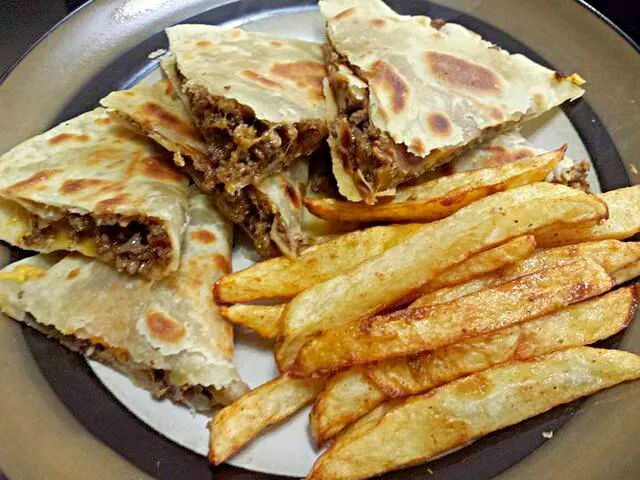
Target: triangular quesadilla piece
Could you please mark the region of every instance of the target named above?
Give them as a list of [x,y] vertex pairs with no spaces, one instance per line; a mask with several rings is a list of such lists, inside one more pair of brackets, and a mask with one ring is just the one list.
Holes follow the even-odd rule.
[[234,193],[228,193],[220,186],[209,190],[202,174],[194,166],[209,155],[187,110],[170,82],[173,64],[164,64],[164,69],[169,75],[169,80],[163,80],[152,85],[140,84],[129,90],[114,92],[100,101],[113,117],[144,133],[174,153],[174,162],[190,175],[202,190],[208,192],[223,215],[243,228],[252,239],[261,257],[272,257],[283,253],[290,256],[297,256],[302,240],[302,221],[303,201],[308,175],[308,161],[304,158],[283,171],[269,176],[255,185],[250,185]]
[[0,311],[58,340],[68,348],[113,367],[130,377],[137,384],[148,389],[156,396],[184,403],[198,410],[207,411],[219,403],[228,403],[246,391],[244,383],[240,380],[233,364],[233,331],[231,325],[223,320],[212,298],[211,285],[224,274],[229,273],[232,232],[230,224],[220,217],[203,194],[194,194],[190,201],[191,220],[184,237],[184,246],[178,271],[156,282],[137,276],[126,275],[96,260],[74,254],[62,258],[46,255],[38,255],[10,265],[0,272]]
[[0,239],[24,249],[48,252],[59,250],[77,251],[87,256],[95,257],[129,274],[139,273],[150,278],[160,278],[177,269],[179,263],[181,236],[187,222],[188,178],[176,170],[166,152],[144,137],[116,124],[103,108],[98,108],[61,124],[45,133],[27,140],[0,157]]
[[335,173],[342,194],[350,200],[375,203],[377,197],[392,194],[395,186],[417,177],[479,143],[507,130],[568,100],[573,100],[585,93],[580,87],[584,82],[578,75],[566,76],[539,65],[520,54],[511,55],[460,25],[432,21],[427,17],[398,15],[380,0],[320,0],[320,8],[327,21],[327,43],[325,50],[328,78],[338,105],[338,117],[329,129]]
[[250,184],[257,184],[265,178],[307,158],[324,143],[327,133],[325,101],[322,86],[325,71],[321,48],[318,44],[257,33],[206,25],[180,25],[167,29],[171,53],[175,59],[175,77],[180,83],[179,89],[188,99],[188,105],[196,124],[206,141],[211,155],[205,162],[194,162],[194,167],[201,175],[201,185],[207,192],[223,185],[226,193],[233,193]]

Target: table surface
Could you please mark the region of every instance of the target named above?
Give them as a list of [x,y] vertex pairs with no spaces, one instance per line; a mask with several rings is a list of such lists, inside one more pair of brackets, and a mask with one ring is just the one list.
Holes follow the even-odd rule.
[[[4,41],[0,53],[0,72],[5,72],[39,37],[45,33],[69,12],[88,1],[86,0],[0,0],[0,30]],[[600,11],[609,18],[638,43],[640,43],[640,0],[587,0],[592,6]]]

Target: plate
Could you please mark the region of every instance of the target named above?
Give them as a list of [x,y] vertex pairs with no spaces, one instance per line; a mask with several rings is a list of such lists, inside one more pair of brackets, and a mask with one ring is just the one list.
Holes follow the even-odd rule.
[[[206,453],[206,418],[165,402],[157,402],[117,373],[94,363],[89,364],[37,335],[10,322],[0,322],[0,363],[13,366],[0,369],[2,385],[15,385],[0,400],[1,411],[13,413],[0,419],[0,463],[11,478],[51,476],[81,479],[87,467],[98,478],[140,477],[142,472],[160,478],[276,478],[267,474],[303,476],[317,454],[309,440],[305,412],[267,433],[231,460],[232,467],[211,468],[200,454]],[[168,45],[161,29],[177,22],[222,24],[315,41],[323,39],[323,25],[314,1],[161,1],[132,0],[112,2],[95,1],[69,18],[28,53],[4,81],[1,91],[5,114],[0,121],[0,150],[4,151],[25,138],[95,106],[105,93],[157,77],[158,60],[150,59],[148,54]],[[589,82],[585,99],[525,126],[524,133],[536,146],[552,148],[568,142],[570,157],[591,159],[603,192],[637,182],[634,158],[640,158],[640,143],[634,131],[639,125],[635,104],[638,87],[634,74],[640,66],[638,52],[609,25],[577,2],[554,3],[550,0],[520,1],[449,1],[446,6],[424,1],[387,1],[401,13],[421,14],[461,23],[512,52],[521,52],[541,63],[581,73]],[[640,431],[640,422],[630,415],[640,404],[638,385],[624,385],[588,401],[571,404],[486,438],[465,449],[427,465],[392,474],[394,478],[490,478],[503,472],[505,478],[549,477],[588,478],[638,476],[640,461],[634,461],[632,435]],[[236,357],[241,375],[254,387],[277,374],[268,345],[246,332],[240,332]],[[630,351],[640,351],[640,326],[614,339]],[[248,264],[236,250],[233,261],[235,270]],[[541,432],[555,431],[552,441],[543,439]],[[579,456],[587,446],[594,452]]]

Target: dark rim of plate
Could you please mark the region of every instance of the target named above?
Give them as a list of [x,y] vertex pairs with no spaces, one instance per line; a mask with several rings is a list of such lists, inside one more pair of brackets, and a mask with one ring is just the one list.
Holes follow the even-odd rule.
[[[176,478],[207,479],[216,477],[236,480],[286,478],[246,470],[226,465],[211,467],[206,459],[162,436],[131,413],[107,390],[82,358],[24,326],[23,332],[29,347],[40,369],[56,394],[93,435],[143,471],[158,478],[172,479]],[[573,402],[515,426],[492,434],[459,451],[428,464],[393,473],[392,478],[408,479],[427,478],[466,479],[472,470],[474,479],[491,478],[515,464],[545,442],[541,432],[559,430],[579,408],[581,402]],[[159,60],[149,60],[148,53],[167,46],[166,36],[161,31],[117,59],[96,76],[74,97],[57,117],[55,124],[95,107],[100,99],[111,91],[126,88],[158,66]],[[591,156],[603,191],[629,186],[630,181],[621,159],[611,138],[593,110],[583,99],[563,108]],[[522,53],[535,61],[552,68],[545,60],[513,37],[473,17],[424,0],[386,0],[399,13],[425,15],[462,24],[509,51]],[[244,15],[295,8],[312,8],[317,2],[313,0],[236,0],[186,20],[182,23],[220,24],[237,18],[240,12]],[[583,6],[610,26],[640,53],[640,47],[609,20],[584,2],[580,1]],[[614,348],[623,337],[619,334],[602,345]],[[0,77],[1,82],[31,49]],[[51,29],[34,46],[70,17],[72,13]]]

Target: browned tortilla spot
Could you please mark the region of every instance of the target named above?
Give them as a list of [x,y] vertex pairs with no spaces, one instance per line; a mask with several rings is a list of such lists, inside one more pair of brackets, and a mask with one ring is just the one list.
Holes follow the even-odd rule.
[[293,206],[294,208],[298,209],[301,207],[301,203],[299,198],[294,188],[289,184],[284,184],[283,189],[284,189],[284,193],[289,200]]
[[240,29],[233,29],[231,32],[231,37],[234,38],[238,38],[240,35],[241,37],[242,32]]
[[411,149],[417,154],[421,156],[424,156],[427,152],[426,153],[426,148],[424,142],[419,138],[415,138],[411,140],[410,145]]
[[89,136],[84,134],[79,135],[63,133],[49,139],[48,142],[51,145],[56,145],[65,142],[74,140],[81,142],[85,142],[89,140]]
[[109,125],[112,123],[112,119],[109,117],[102,117],[104,118],[99,118],[95,120],[95,124],[100,125]]
[[450,121],[446,115],[438,112],[435,112],[428,115],[427,122],[429,128],[431,132],[439,136],[446,137],[451,134],[453,129],[452,125]]
[[184,135],[196,140],[200,140],[200,136],[194,126],[184,121],[177,116],[165,109],[162,105],[150,101],[145,103],[140,107],[142,111],[152,119],[156,124],[173,129]]
[[79,275],[80,271],[78,268],[75,268],[68,272],[67,277],[67,279],[71,279],[70,280],[75,278]]
[[333,19],[341,21],[349,17],[355,13],[355,7],[351,7],[341,12],[335,16],[334,15]]
[[212,257],[212,261],[216,269],[225,274],[231,273],[231,266],[228,260],[222,255],[218,254],[214,254]]
[[380,28],[384,27],[386,25],[386,21],[383,19],[372,19],[370,22],[370,23],[373,27]]
[[272,46],[278,48],[283,46],[283,42],[282,42],[278,40],[274,40],[270,42]]
[[149,178],[157,180],[172,182],[179,182],[184,179],[183,174],[172,165],[167,162],[159,155],[150,155],[137,162],[133,162],[134,170]]
[[175,91],[173,85],[170,81],[166,80],[161,81],[164,83],[165,87],[165,95],[167,95],[169,97],[173,97],[175,93]]
[[210,244],[216,241],[216,235],[211,232],[202,230],[200,231],[190,232],[190,239],[195,242],[205,244]]
[[514,158],[515,160],[519,160],[524,158],[528,158],[534,156],[535,152],[533,150],[524,148],[514,152]]
[[201,40],[196,43],[197,46],[201,48],[208,48],[213,46],[212,42],[211,42],[207,40]]
[[105,192],[115,190],[119,190],[123,185],[119,182],[114,182],[107,180],[87,178],[68,180],[64,181],[59,190],[62,194],[72,194],[77,193],[83,190],[91,189],[93,191],[100,190],[98,191]]
[[132,97],[136,96],[136,93],[132,91],[125,91],[121,93],[125,96],[129,96]]
[[319,100],[324,100],[323,87],[323,81],[325,74],[325,68],[324,64],[310,61],[298,61],[296,62],[275,63],[270,70],[274,75],[293,81],[300,88],[305,88],[309,90],[311,98]]
[[554,80],[558,82],[560,82],[570,77],[567,75],[561,72],[554,72]]
[[20,190],[25,189],[29,190],[33,189],[41,184],[45,183],[52,177],[61,172],[61,170],[57,169],[46,169],[35,173],[28,178],[12,185],[7,189],[12,190]]
[[491,117],[495,120],[500,121],[505,117],[503,117],[503,113],[500,109],[496,108],[492,108],[490,113]]
[[376,61],[373,66],[374,74],[371,83],[372,88],[380,92],[384,92],[390,97],[392,109],[394,113],[400,113],[404,110],[408,103],[409,95],[409,86],[399,74],[389,65],[381,61]]
[[546,108],[546,103],[547,103],[544,95],[540,93],[535,93],[533,96],[533,100],[534,104],[537,108],[541,110]]
[[177,343],[183,339],[186,335],[186,328],[180,323],[172,318],[166,316],[159,312],[151,311],[146,314],[146,323],[151,336],[161,340],[167,343]]
[[282,85],[267,78],[251,70],[246,70],[240,73],[242,77],[255,82],[267,88],[278,90],[282,90]]
[[441,81],[454,87],[497,94],[502,90],[499,78],[490,70],[482,66],[454,56],[436,52],[430,51],[425,53],[427,65],[436,78]]
[[139,136],[137,133],[130,129],[125,127],[121,127],[116,130],[114,134],[117,138],[128,141],[137,139]]
[[96,211],[113,211],[117,207],[129,203],[130,199],[130,194],[122,193],[111,198],[103,200],[97,203],[96,207]]

